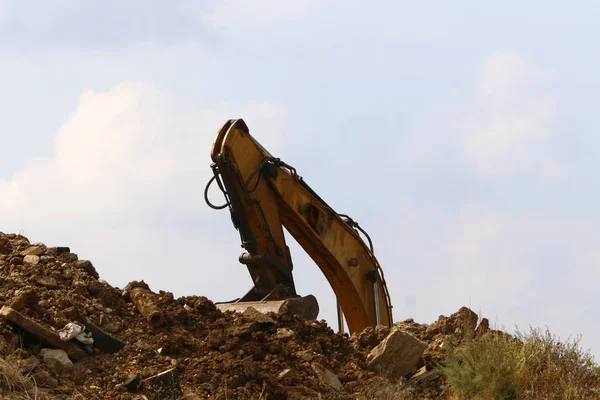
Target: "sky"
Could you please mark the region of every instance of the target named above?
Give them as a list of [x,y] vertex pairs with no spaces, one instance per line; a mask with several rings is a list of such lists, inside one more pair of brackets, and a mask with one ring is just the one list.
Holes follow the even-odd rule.
[[[546,327],[563,339],[581,336],[581,345],[600,357],[600,290],[600,200],[596,96],[600,88],[597,17],[600,5],[591,1],[422,2],[335,0],[282,2],[273,0],[127,1],[62,0],[53,2],[0,0],[0,231],[25,234],[32,242],[69,247],[83,259],[92,260],[101,277],[117,288],[142,278],[154,290],[169,290],[177,296],[204,295],[217,302],[241,297],[252,286],[248,272],[236,259],[243,250],[227,211],[214,211],[204,204],[203,190],[211,174],[210,148],[219,128],[229,118],[244,118],[254,137],[274,155],[294,166],[311,187],[338,212],[351,215],[371,236],[391,295],[395,321],[410,318],[427,324],[466,305],[505,330]],[[322,317],[336,327],[335,298],[329,284],[309,256],[288,235],[298,293],[318,296]]]

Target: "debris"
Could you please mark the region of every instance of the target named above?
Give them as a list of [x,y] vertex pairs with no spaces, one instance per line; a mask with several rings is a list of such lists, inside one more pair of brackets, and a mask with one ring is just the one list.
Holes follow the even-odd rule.
[[166,321],[163,311],[157,306],[157,302],[156,295],[152,292],[150,290],[147,284],[143,281],[139,282],[135,281],[127,285],[124,291],[124,295],[132,301],[138,310],[147,320],[150,325],[155,328],[163,325]]
[[23,259],[23,263],[32,265],[36,265],[39,263],[40,259],[40,257],[36,255],[25,255]]
[[54,289],[58,287],[58,283],[57,280],[51,277],[43,276],[42,276],[38,278],[37,283],[41,286],[51,289]]
[[20,255],[27,257],[28,255],[37,256],[41,255],[44,251],[44,249],[40,246],[32,246],[28,248],[20,253]]
[[253,356],[248,356],[242,360],[242,365],[244,374],[248,377],[250,378],[254,378],[257,374],[257,368],[253,360]]
[[368,365],[379,373],[393,379],[399,378],[413,371],[417,365],[422,354],[427,347],[426,343],[421,341],[409,333],[400,330],[396,328],[378,345],[371,350],[367,358]]
[[72,371],[74,365],[65,351],[61,349],[56,349],[42,348],[40,351],[40,355],[44,363],[56,374],[60,374]]
[[312,368],[315,373],[320,381],[330,386],[336,390],[340,392],[343,388],[343,386],[336,375],[332,372],[321,365],[317,363],[313,363]]
[[14,300],[10,303],[10,307],[17,311],[20,311],[24,309],[32,306],[36,304],[38,300],[38,293],[31,289],[24,289],[22,290],[18,290],[15,294]]
[[291,371],[291,369],[287,368],[280,372],[277,377],[276,380],[279,381],[283,380],[286,376],[288,376]]
[[74,322],[71,322],[61,329],[57,331],[60,339],[64,341],[75,339],[82,343],[90,345],[94,343],[94,339],[89,335],[85,333],[85,326],[79,324]]
[[94,347],[105,353],[116,353],[122,349],[126,344],[125,342],[115,338],[110,335],[97,326],[92,323],[88,320],[83,322],[86,329],[88,331],[91,333],[94,341]]
[[131,375],[133,376],[129,376],[127,380],[123,383],[123,385],[127,390],[129,392],[137,392],[140,384],[140,380],[138,376],[136,375]]
[[78,360],[86,357],[86,353],[74,343],[70,342],[63,342],[56,334],[40,325],[36,322],[24,316],[17,311],[4,305],[0,310],[0,317],[5,319],[19,326],[29,333],[33,335],[48,344],[59,349],[65,350],[69,357]]
[[183,392],[181,388],[178,374],[176,368],[172,368],[161,373],[146,379],[141,382],[140,386],[145,396],[147,396],[149,400],[155,400],[174,399],[183,396]]
[[288,339],[293,337],[296,335],[294,331],[290,329],[286,328],[278,328],[276,334],[275,333],[275,338],[281,340]]

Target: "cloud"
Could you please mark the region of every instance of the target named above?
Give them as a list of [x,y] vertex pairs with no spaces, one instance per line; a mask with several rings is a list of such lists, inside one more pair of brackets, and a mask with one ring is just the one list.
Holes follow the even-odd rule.
[[[32,240],[57,245],[68,245],[83,258],[93,260],[103,278],[115,285],[123,285],[132,279],[144,279],[155,287],[183,293],[195,292],[218,298],[238,296],[250,287],[249,275],[238,265],[239,239],[225,210],[218,214],[204,204],[203,189],[211,173],[210,150],[218,128],[229,118],[244,118],[250,128],[271,151],[280,152],[284,145],[285,111],[280,105],[266,102],[255,102],[239,107],[224,104],[202,109],[171,94],[141,83],[125,82],[103,92],[87,91],[80,96],[79,103],[55,137],[55,152],[51,157],[32,159],[9,179],[0,180],[0,221],[4,232],[23,232]],[[219,193],[212,193],[217,202]]]
[[598,322],[583,317],[589,304],[596,304],[599,298],[595,285],[599,278],[600,259],[595,244],[600,238],[600,233],[589,221],[569,218],[538,216],[528,214],[502,212],[479,206],[468,206],[446,222],[441,252],[444,268],[437,279],[440,286],[437,291],[450,304],[461,304],[468,298],[473,308],[492,318],[498,317],[498,322],[511,331],[516,323],[522,328],[547,325],[564,339],[573,334],[584,334],[584,344],[598,348],[600,344],[592,333],[598,329]]
[[466,120],[462,125],[465,132],[462,138],[462,148],[464,156],[475,168],[478,173],[485,176],[505,176],[526,171],[534,172],[544,180],[557,178],[562,175],[561,167],[547,152],[547,143],[551,136],[556,109],[558,102],[557,96],[549,93],[548,85],[554,75],[529,63],[518,54],[507,52],[494,52],[486,58],[481,67],[478,79],[474,104]]

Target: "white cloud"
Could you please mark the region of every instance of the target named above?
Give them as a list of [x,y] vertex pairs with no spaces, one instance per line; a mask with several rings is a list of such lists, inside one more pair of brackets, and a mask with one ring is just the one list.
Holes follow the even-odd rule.
[[482,65],[477,85],[475,103],[463,128],[465,132],[462,141],[464,155],[474,166],[478,173],[489,176],[504,176],[519,172],[534,172],[544,179],[552,179],[561,176],[562,172],[557,162],[544,151],[544,145],[551,135],[553,120],[557,104],[557,97],[548,93],[547,85],[554,75],[530,64],[517,54],[508,52],[496,52],[488,56]]
[[447,222],[442,247],[436,258],[444,267],[437,280],[440,286],[436,292],[445,299],[445,304],[462,305],[468,298],[474,310],[481,310],[483,314],[512,330],[516,324],[525,329],[530,325],[541,327],[545,325],[564,339],[573,334],[584,334],[583,344],[597,348],[600,344],[593,333],[600,327],[596,321],[581,317],[589,304],[597,304],[599,297],[596,288],[599,275],[600,259],[595,245],[600,239],[600,233],[588,221],[556,217],[539,217],[528,214],[504,213],[480,207],[469,207]]
[[[279,153],[284,144],[285,113],[279,105],[265,102],[252,103],[242,107],[235,107],[224,104],[208,108],[200,108],[148,85],[126,81],[104,92],[87,91],[81,95],[79,104],[55,138],[55,155],[31,160],[11,178],[0,182],[0,221],[4,232],[23,232],[32,240],[57,245],[68,245],[83,258],[90,259],[97,265],[100,275],[114,285],[123,285],[132,279],[144,279],[155,287],[182,293],[194,292],[218,299],[242,295],[250,286],[248,274],[238,265],[239,239],[226,210],[219,213],[211,210],[203,202],[203,188],[211,174],[210,148],[218,130],[228,118],[244,118],[253,134],[270,150]],[[213,193],[216,203],[219,194]]]

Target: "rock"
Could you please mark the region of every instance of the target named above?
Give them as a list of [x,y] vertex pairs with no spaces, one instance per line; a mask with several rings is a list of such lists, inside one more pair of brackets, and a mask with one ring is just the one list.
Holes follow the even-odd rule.
[[310,362],[311,361],[315,358],[315,353],[310,350],[303,350],[298,352],[297,353],[296,351],[295,356],[302,361],[306,362]]
[[246,318],[250,319],[262,325],[275,325],[276,321],[272,318],[266,314],[262,313],[258,311],[253,307],[249,307],[241,314]]
[[42,247],[38,246],[32,246],[28,248],[20,253],[20,255],[25,256],[31,255],[36,256],[37,256],[41,255],[44,251],[44,249]]
[[489,321],[487,318],[483,318],[476,329],[475,334],[477,336],[481,336],[485,334],[490,332]]
[[242,365],[244,374],[249,378],[252,378],[256,377],[258,370],[257,372],[257,367],[253,360],[253,356],[248,356],[242,360]]
[[278,328],[274,336],[276,338],[274,339],[282,340],[291,338],[295,336],[296,334],[293,330],[286,328]]
[[42,276],[37,279],[37,283],[41,286],[51,289],[54,289],[58,287],[58,284],[57,280],[51,277],[43,276]]
[[367,348],[371,348],[377,345],[379,342],[376,332],[374,328],[370,326],[366,328],[359,334],[358,339],[358,343],[359,341],[360,345]]
[[18,290],[15,294],[14,299],[9,306],[15,310],[20,311],[28,307],[30,307],[36,304],[38,300],[38,293],[31,289],[25,289],[23,290]]
[[18,364],[19,369],[22,374],[27,374],[34,370],[39,364],[40,366],[40,362],[35,356],[31,356],[27,358],[19,361]]
[[12,257],[9,262],[11,266],[12,265],[15,266],[19,265],[23,265],[23,258],[21,257]]
[[24,255],[23,262],[24,264],[37,265],[39,262],[40,261],[40,257],[36,255],[26,255],[25,257]]
[[48,388],[54,388],[58,387],[58,381],[53,377],[46,371],[42,369],[36,369],[31,375],[31,376],[39,387]]
[[74,263],[74,266],[78,269],[82,270],[88,274],[88,275],[93,277],[97,279],[99,278],[99,275],[96,270],[92,263],[88,260],[79,260]]
[[6,354],[10,352],[12,346],[11,345],[4,337],[0,335],[0,355],[2,355]]
[[128,377],[126,381],[122,384],[127,390],[127,391],[132,393],[137,391],[140,384],[140,380],[138,376],[133,375]]
[[11,252],[12,248],[12,246],[10,242],[7,238],[1,237],[0,238],[0,254],[8,254]]
[[254,332],[258,330],[259,325],[258,322],[252,322],[236,327],[230,330],[230,334],[234,336],[240,336],[249,335]]
[[427,347],[427,344],[408,333],[393,328],[392,331],[380,344],[373,348],[367,357],[368,366],[378,373],[392,379],[397,379],[413,371],[417,365],[421,356]]
[[328,385],[338,391],[341,391],[343,388],[343,386],[336,375],[332,372],[321,365],[317,363],[313,363],[312,368],[319,380],[323,383]]
[[377,325],[375,329],[378,342],[378,343],[385,339],[389,334],[390,332],[390,328],[386,326],[381,325]]
[[73,367],[73,364],[64,350],[60,349],[52,349],[44,348],[40,350],[40,355],[43,361],[48,367],[52,371],[56,374],[60,374],[72,371]]
[[190,393],[185,395],[180,399],[183,400],[201,400],[203,399],[199,396],[193,393]]
[[178,399],[184,395],[181,388],[178,374],[176,368],[172,368],[159,374],[146,379],[141,382],[141,388],[145,396],[150,400]]
[[422,386],[431,386],[433,382],[443,379],[443,374],[440,370],[436,369],[432,370],[429,370],[424,366],[416,373],[409,380],[413,381]]
[[280,372],[276,378],[277,381],[282,381],[285,377],[289,375],[291,371],[291,369],[287,368],[289,369],[284,369],[284,370]]

